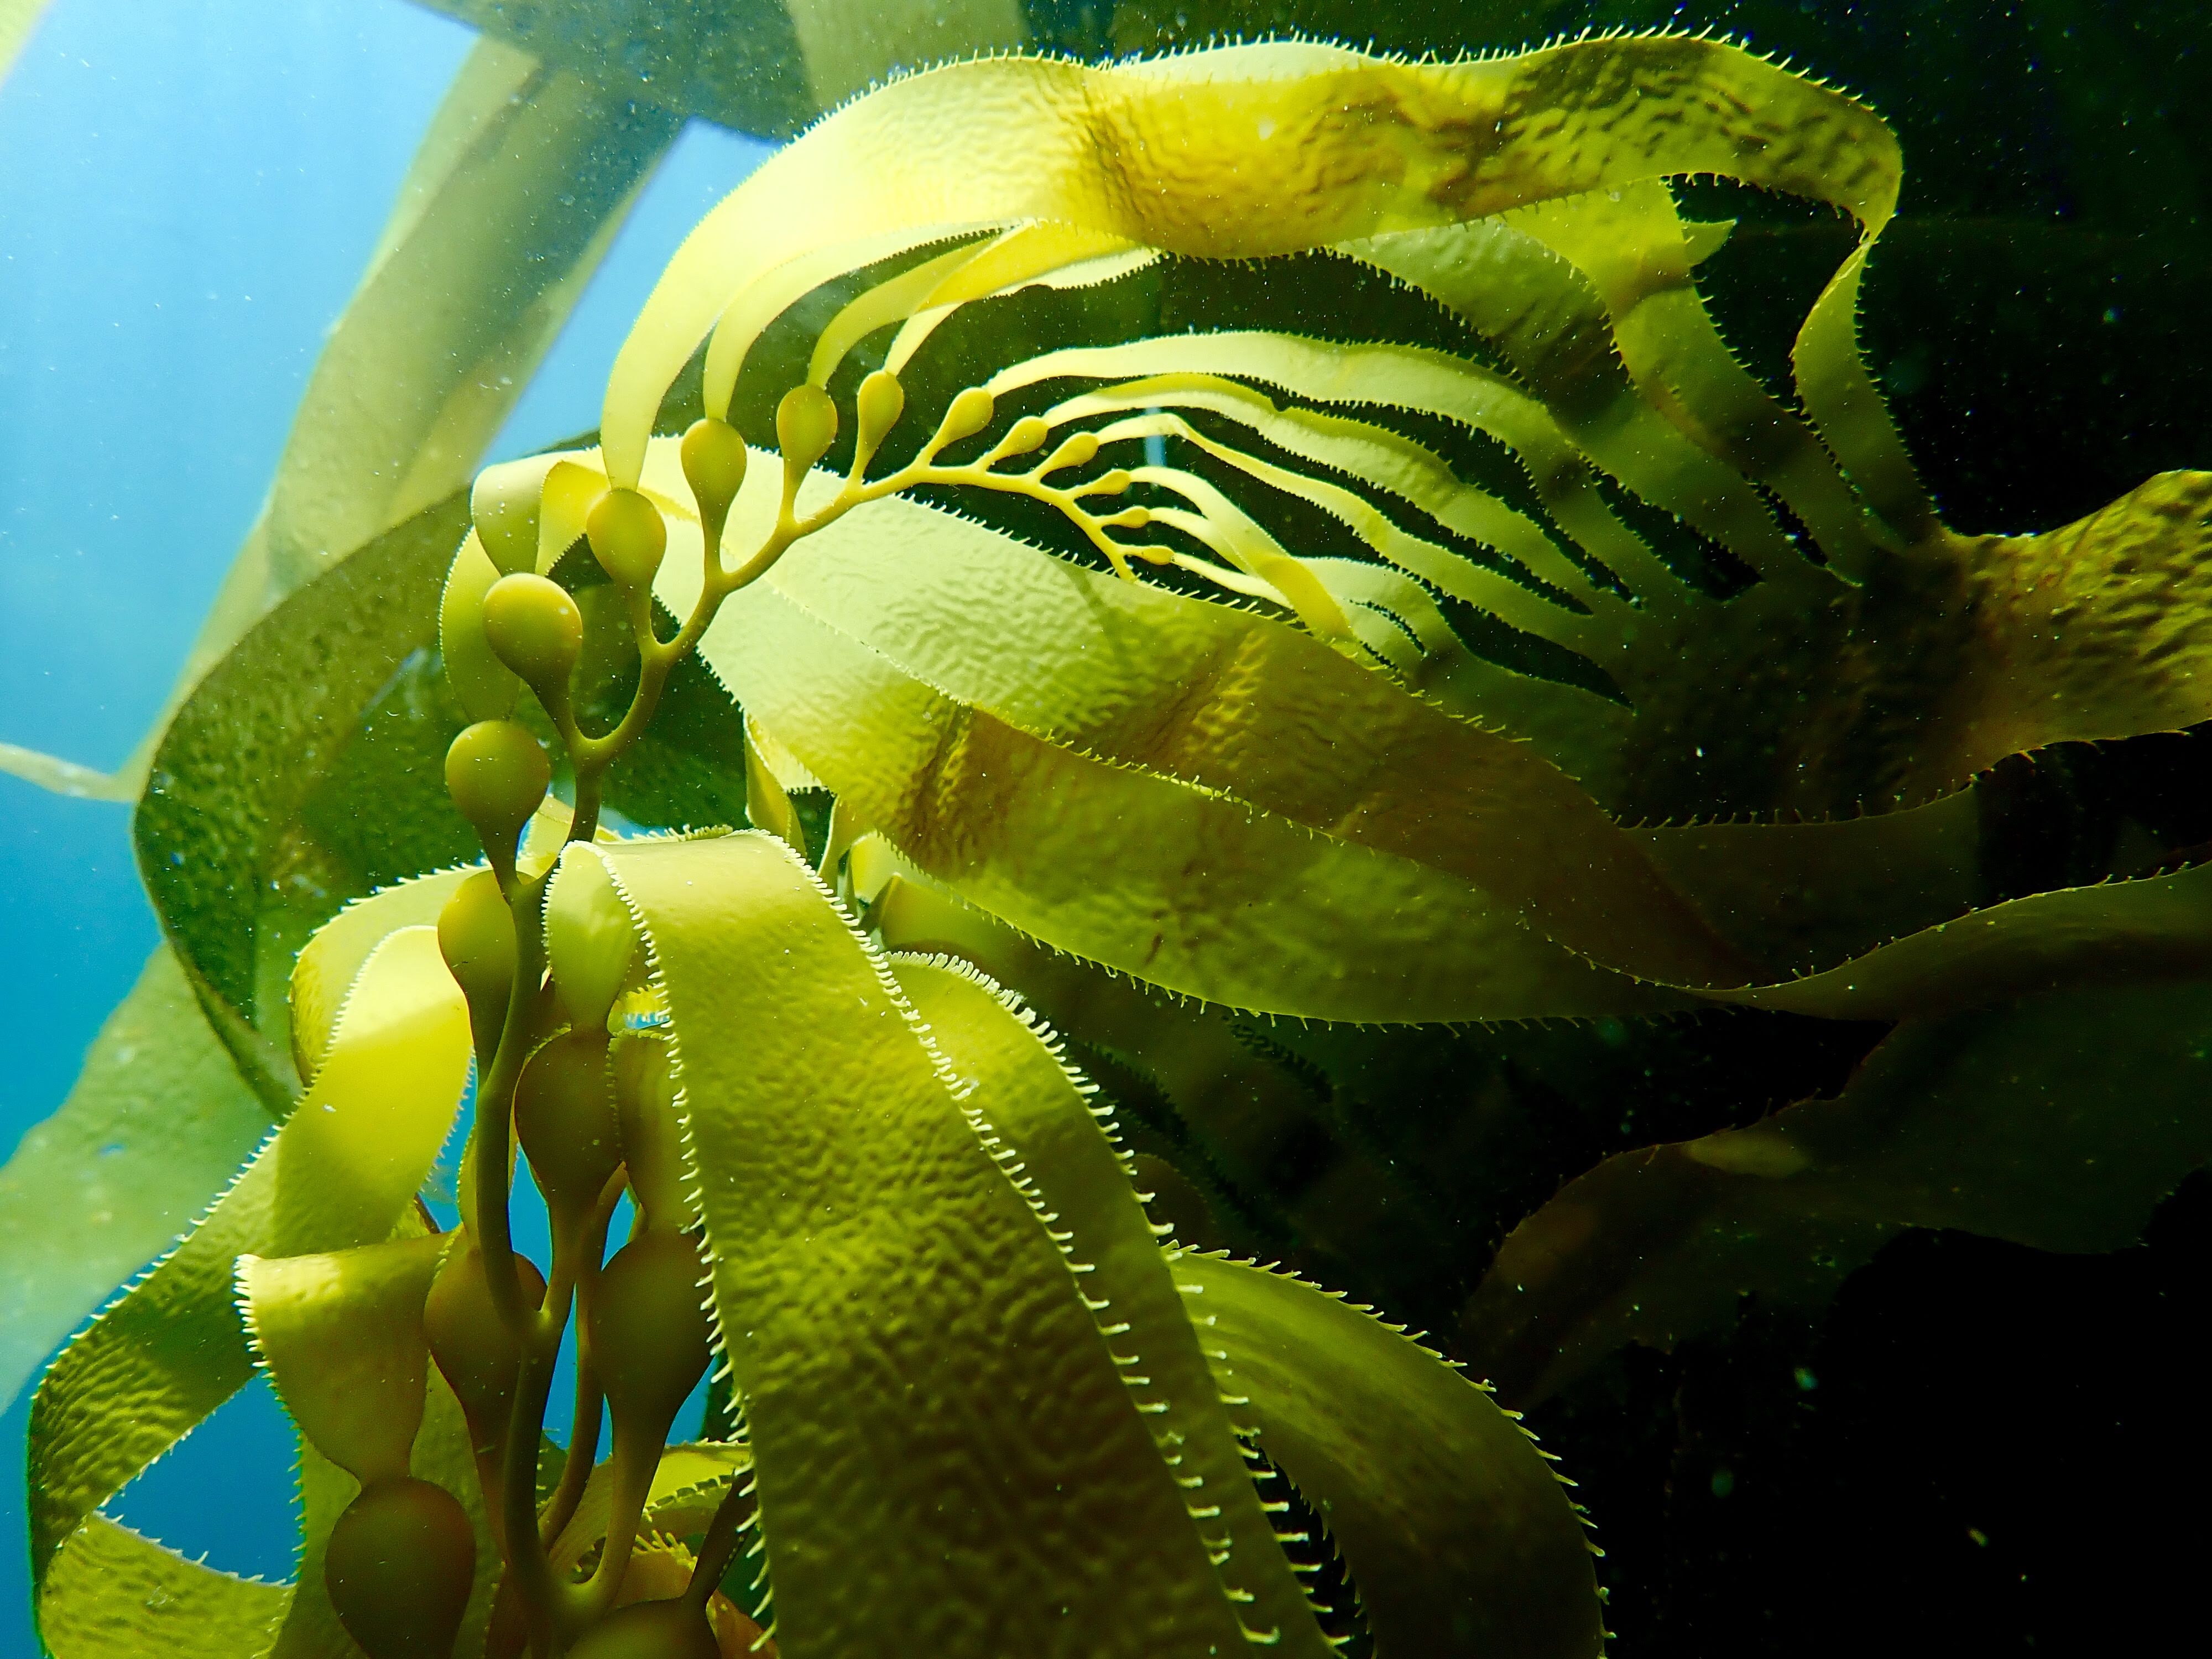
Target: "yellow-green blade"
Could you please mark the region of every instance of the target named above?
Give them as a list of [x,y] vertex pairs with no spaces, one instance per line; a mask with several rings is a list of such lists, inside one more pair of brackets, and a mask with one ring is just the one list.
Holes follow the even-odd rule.
[[1337,842],[1219,793],[1039,739],[982,710],[962,704],[762,586],[725,613],[728,672],[738,697],[903,854],[980,907],[1049,944],[1174,990],[1228,1006],[1316,1018],[1395,1023],[1658,1009],[1674,1000],[1563,951],[1468,883],[1408,859]]
[[[457,497],[417,517],[302,590],[255,626],[198,684],[163,737],[155,779],[134,818],[134,837],[155,909],[173,944],[223,1004],[276,1030],[282,1016],[261,994],[262,943],[278,926],[277,905],[291,894],[270,883],[268,870],[284,860],[331,877],[327,908],[368,885],[300,823],[312,799],[367,749],[362,716],[434,633],[439,587],[465,521],[465,502]],[[457,862],[476,849],[433,775],[377,794],[380,831],[404,874]],[[434,700],[427,725],[442,729]]]
[[1969,1008],[2057,988],[2197,977],[2212,971],[2212,866],[2199,866],[2169,875],[2047,891],[1997,904],[1924,928],[1821,972],[1768,986],[1715,994],[1716,1000],[1830,1018],[1905,1019]]
[[433,930],[417,927],[393,935],[369,958],[345,1007],[330,1058],[302,1103],[183,1243],[72,1342],[42,1381],[33,1402],[29,1458],[33,1578],[41,1587],[88,1515],[180,1439],[248,1379],[252,1369],[233,1293],[234,1261],[243,1254],[289,1255],[380,1241],[407,1211],[451,1124],[469,1068],[466,1008],[439,957]]
[[973,1088],[968,1103],[1008,1151],[1073,1260],[1091,1265],[1084,1293],[1100,1307],[1115,1353],[1138,1397],[1156,1409],[1149,1424],[1155,1438],[1173,1448],[1175,1477],[1192,1504],[1213,1511],[1204,1527],[1223,1584],[1239,1599],[1247,1628],[1273,1637],[1270,1651],[1319,1656],[1330,1652],[1275,1536],[1220,1396],[1152,1230],[1089,1085],[1065,1066],[1054,1033],[980,973],[949,960],[894,956],[892,970],[957,1077]]
[[[1671,983],[1739,983],[1753,975],[1586,794],[1532,750],[1443,713],[1286,624],[1079,568],[933,507],[893,499],[856,510],[817,533],[725,607],[702,649],[741,702],[839,793],[863,793],[872,820],[927,869],[959,885],[951,868],[890,826],[922,809],[879,797],[923,785],[942,797],[963,763],[951,753],[926,763],[916,744],[973,711],[974,743],[1012,742],[1054,769],[1113,769],[1095,786],[1119,793],[1149,788],[1147,775],[1188,781],[1255,807],[1251,857],[1216,862],[1212,879],[1291,881],[1291,872],[1337,858],[1332,843],[1386,855],[1384,866],[1342,858],[1349,883],[1404,861],[1497,914],[1523,916],[1533,930],[1607,966]],[[1123,835],[1088,858],[1164,859],[1182,842]],[[1141,972],[1149,954],[1109,957],[1012,914],[1007,918],[1068,948]],[[679,613],[689,605],[687,561],[664,566],[663,596]],[[773,509],[765,482],[739,504],[744,524]],[[1376,927],[1411,922],[1379,901],[1358,911]],[[1310,878],[1300,892],[1308,902],[1334,902],[1326,878]],[[1153,788],[1162,811],[1205,811]],[[933,805],[930,821],[945,834],[991,833],[955,829]],[[917,705],[872,719],[883,697]],[[1284,1004],[1221,994],[1218,1000],[1291,1010]],[[1237,832],[1224,827],[1201,835],[1208,847]],[[1000,793],[1012,775],[991,773]]]
[[[1678,35],[1589,39],[1508,57],[1455,62],[1385,60],[1311,42],[1274,42],[1105,68],[1007,57],[949,66],[908,78],[845,107],[762,167],[700,225],[671,263],[617,360],[601,424],[614,477],[635,483],[661,396],[717,318],[756,281],[789,262],[866,242],[844,270],[885,255],[887,234],[912,247],[958,231],[1051,219],[1177,254],[1229,259],[1302,251],[1392,232],[1481,218],[1518,206],[1653,177],[1713,172],[1843,206],[1871,228],[1887,217],[1898,188],[1894,139],[1874,116],[1843,96],[1725,43]],[[733,370],[749,341],[718,341],[710,359],[708,405],[722,413],[732,391],[714,361]]]
[[441,1237],[427,1235],[288,1257],[240,1256],[237,1267],[238,1299],[251,1341],[285,1409],[316,1448],[363,1481],[404,1472],[422,1417],[428,1356],[422,1308],[447,1245]]
[[711,1250],[714,1306],[750,1436],[781,1650],[793,1659],[945,1653],[1178,1656],[1239,1651],[1244,1639],[1192,1518],[1081,1295],[1077,1275],[973,1127],[894,981],[817,880],[781,841],[755,832],[699,841],[623,843],[599,849],[639,916],[672,1020],[687,1133]]
[[384,940],[403,927],[435,925],[447,902],[473,871],[465,868],[438,872],[386,888],[348,905],[314,933],[295,959],[290,978],[290,1027],[295,1065],[302,1079],[312,1081],[325,1060],[346,1000],[365,961]]
[[1457,1370],[1364,1310],[1286,1275],[1193,1252],[1177,1256],[1171,1267],[1226,1395],[1259,1432],[1259,1443],[1322,1518],[1358,1589],[1381,1659],[1589,1659],[1602,1650],[1604,1630],[1589,1543],[1565,1491],[1520,1425]]
[[73,1538],[45,1582],[40,1611],[40,1638],[52,1659],[252,1659],[266,1651],[293,1599],[291,1587],[242,1579],[184,1557],[96,1513]]

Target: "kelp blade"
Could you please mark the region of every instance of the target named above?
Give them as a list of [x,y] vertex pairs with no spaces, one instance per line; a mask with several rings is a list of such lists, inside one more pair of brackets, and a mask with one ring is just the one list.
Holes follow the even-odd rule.
[[1216,1257],[1188,1253],[1172,1264],[1202,1341],[1212,1353],[1225,1396],[1247,1400],[1262,1451],[1285,1471],[1325,1523],[1359,1589],[1380,1659],[1589,1659],[1601,1651],[1605,1637],[1589,1542],[1565,1492],[1528,1436],[1483,1391],[1438,1358],[1363,1310],[1290,1277]]
[[963,1115],[896,986],[825,890],[780,840],[751,832],[697,841],[624,843],[566,856],[604,856],[640,920],[677,1036],[681,1097],[713,1261],[714,1306],[750,1435],[780,1646],[793,1659],[927,1652],[1196,1656],[1240,1650],[1243,1635],[1170,1473],[1078,1290],[1079,1280]]
[[406,1472],[410,1448],[422,1425],[428,1361],[422,1306],[447,1244],[439,1235],[423,1236],[277,1259],[243,1255],[237,1267],[238,1295],[252,1340],[283,1406],[308,1440],[363,1482]]
[[1329,1654],[1248,1469],[1236,1430],[1175,1286],[1170,1269],[1106,1126],[1095,1117],[1088,1085],[1066,1068],[1053,1033],[982,975],[946,960],[895,956],[892,969],[963,1085],[973,1086],[969,1102],[1018,1166],[1072,1259],[1091,1265],[1084,1292],[1111,1327],[1114,1353],[1154,1412],[1149,1425],[1155,1438],[1175,1448],[1176,1479],[1193,1504],[1215,1510],[1207,1533],[1224,1586],[1238,1597],[1247,1628],[1273,1635],[1271,1650],[1287,1654]]
[[73,1538],[48,1575],[40,1609],[40,1638],[53,1659],[250,1659],[266,1651],[293,1596],[289,1587],[246,1580],[191,1561],[95,1512]]
[[[252,1366],[233,1293],[233,1262],[243,1253],[287,1255],[375,1242],[387,1237],[414,1197],[451,1123],[469,1067],[466,1008],[439,957],[432,930],[416,927],[393,936],[370,957],[347,1004],[330,1060],[302,1104],[180,1246],[75,1340],[44,1377],[33,1404],[29,1452],[33,1569],[43,1619],[50,1578],[88,1515],[192,1429],[252,1376]],[[100,1617],[72,1607],[59,1611],[64,1621]],[[84,1578],[65,1575],[63,1583],[92,1588]]]
[[[1445,64],[1388,61],[1313,43],[1273,42],[1103,69],[1013,58],[952,65],[908,78],[846,107],[763,167],[697,228],[671,263],[616,362],[602,422],[614,477],[634,483],[661,395],[726,305],[765,272],[843,243],[902,233],[912,246],[962,231],[1049,219],[1174,253],[1224,259],[1297,252],[1416,227],[1442,225],[1639,179],[1709,172],[1833,203],[1876,230],[1894,205],[1896,143],[1879,120],[1850,100],[1723,42],[1674,35],[1589,39],[1504,58]],[[1831,380],[1863,373],[1851,359],[1820,366]],[[708,408],[720,413],[731,390],[709,378]],[[1844,307],[1846,340],[1855,285],[1821,301]]]

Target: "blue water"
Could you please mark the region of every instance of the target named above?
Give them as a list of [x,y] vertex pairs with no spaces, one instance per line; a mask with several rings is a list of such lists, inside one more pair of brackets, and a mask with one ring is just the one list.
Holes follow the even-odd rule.
[[[0,738],[105,768],[122,761],[151,720],[264,494],[319,343],[354,288],[423,127],[471,41],[469,30],[398,0],[225,0],[222,5],[160,6],[143,0],[58,0],[0,93]],[[0,1150],[60,1103],[99,1023],[134,980],[156,934],[131,860],[124,808],[58,799],[0,776]],[[766,153],[759,143],[694,125],[664,165],[496,449],[518,453],[593,423],[606,363],[651,282],[685,230]],[[236,1399],[125,1498],[121,1511],[137,1526],[230,1570],[282,1579],[290,1572],[289,1437],[264,1389]],[[35,1653],[25,1597],[21,1465],[24,1400],[0,1423],[0,1655]]]

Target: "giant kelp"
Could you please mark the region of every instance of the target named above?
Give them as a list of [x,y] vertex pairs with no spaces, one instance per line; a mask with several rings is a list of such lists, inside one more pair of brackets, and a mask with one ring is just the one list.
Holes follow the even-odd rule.
[[[1657,34],[1425,64],[1287,42],[1104,69],[1010,57],[899,80],[817,125],[709,216],[672,264],[614,368],[599,443],[494,469],[300,590],[201,684],[164,739],[137,829],[156,899],[214,1029],[287,1121],[202,1225],[62,1357],[33,1411],[34,1565],[56,1651],[133,1651],[148,1595],[227,1649],[514,1651],[727,1650],[754,1636],[726,1584],[792,1652],[1321,1650],[1290,1495],[1322,1517],[1382,1651],[1593,1651],[1601,1635],[1586,1546],[1534,1448],[1482,1392],[1398,1332],[1289,1278],[1167,1243],[1037,1006],[1079,1022],[1114,994],[1097,969],[1229,1009],[1370,1024],[1634,1015],[1737,1002],[1826,1017],[2053,1022],[2033,992],[2107,1022],[2126,981],[2201,975],[2195,871],[1970,908],[1954,881],[1838,902],[1832,890],[1871,861],[1942,862],[1960,785],[2015,750],[2193,720],[2185,595],[2204,549],[2202,476],[2158,479],[2083,524],[2040,538],[1960,538],[1935,517],[1854,344],[1858,286],[1901,176],[1894,139],[1863,106],[1723,42]],[[1603,1165],[1500,1261],[1501,1275],[1549,1247],[1559,1300],[1467,1319],[1474,1349],[1526,1391],[1585,1348],[1632,1334],[1607,1229],[1683,1241],[1644,1269],[1709,1320],[1735,1280],[1698,1252],[1709,1215],[1740,1245],[1780,1201],[1753,1259],[1780,1282],[1846,1218],[1863,1233],[1930,1218],[1910,1196],[2001,1129],[1954,1122],[1887,1154],[1869,1141],[1943,1106],[1908,1058],[1959,1036],[1906,1031],[1844,1099],[1690,1147],[1638,1184]],[[1302,255],[1389,272],[1466,322],[1486,351],[1245,331],[1079,344],[999,366],[909,422],[909,389],[969,311],[1138,279],[1155,262]],[[122,1532],[96,1509],[260,1364],[301,1429],[307,1535],[296,1588],[249,1589]],[[1794,401],[1738,366],[1692,278],[1727,228],[1684,221],[1665,181],[1715,173],[1844,210],[1861,238],[1796,331]],[[250,790],[222,758],[282,750],[336,709],[413,696],[454,736],[442,770],[485,864],[386,884],[462,855],[446,804],[369,747]],[[2030,1179],[1942,1209],[1949,1225],[2106,1243],[2201,1153],[2187,1123],[2142,1154],[2109,1225],[2049,1230]],[[820,287],[854,277],[789,368],[767,451],[731,423],[771,325]],[[407,1205],[457,1108],[471,1049],[480,1085],[459,1229],[434,1237]],[[1533,507],[1468,482],[1401,414],[1483,432],[1522,470]],[[1595,676],[1549,678],[1468,650],[1443,599],[1581,657]],[[664,1443],[715,1346],[743,1437],[670,1452]],[[1628,498],[1692,527],[1747,575],[1725,595],[1647,540]],[[552,1358],[573,1316],[582,1336],[578,1433],[562,1462],[540,1444]],[[517,1145],[554,1217],[543,1270],[513,1250],[507,1211]],[[736,787],[753,830],[630,837],[600,828],[610,808],[696,823]],[[1270,525],[1285,500],[1340,525],[1370,556],[1307,555]],[[1065,528],[1057,555],[956,509],[1023,502]],[[1220,1032],[1166,1018],[1187,1074],[1235,1063]],[[702,342],[701,417],[662,437],[672,385]],[[1780,810],[1840,821],[1627,826],[1623,818]],[[334,891],[384,886],[320,927],[283,969]],[[409,688],[434,617],[445,683]],[[839,377],[857,347],[895,328],[876,369]],[[610,1260],[605,1231],[625,1190],[637,1225]],[[370,803],[388,836],[349,834],[347,803]],[[745,1534],[760,1572],[725,1576]]]

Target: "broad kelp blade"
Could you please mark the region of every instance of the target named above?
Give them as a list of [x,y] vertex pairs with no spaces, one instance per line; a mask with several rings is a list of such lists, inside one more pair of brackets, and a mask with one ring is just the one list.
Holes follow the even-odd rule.
[[[896,499],[859,508],[819,532],[723,609],[702,651],[739,700],[820,776],[933,874],[962,884],[895,822],[917,825],[922,782],[942,799],[984,745],[1012,746],[1030,763],[1068,774],[1068,787],[1149,798],[1148,811],[1199,821],[1200,845],[1219,845],[1237,815],[1255,845],[1247,857],[1212,860],[1209,880],[1291,885],[1293,871],[1340,865],[1346,884],[1407,880],[1459,894],[1454,908],[1512,918],[1605,965],[1673,982],[1740,982],[1753,976],[1587,795],[1534,752],[1421,702],[1297,629],[1261,617],[1086,571],[937,509]],[[732,518],[739,542],[774,511],[772,475],[759,465]],[[1146,834],[1091,852],[1085,860],[1167,859],[1186,842]],[[1164,945],[1114,957],[1011,913],[1008,919],[1069,949],[1139,972]],[[678,615],[689,610],[698,578],[689,559],[664,564],[660,597]],[[1372,896],[1357,912],[1376,927],[1414,922],[1402,902]],[[1322,1009],[1161,981],[1216,1000],[1320,1015]],[[1000,803],[939,826],[941,835],[985,835]],[[1346,905],[1318,872],[1302,884],[1303,902]],[[1012,774],[990,771],[994,793],[1005,793]],[[1431,1018],[1480,1018],[1471,1007]],[[1534,938],[1515,953],[1541,954]]]
[[433,930],[416,927],[392,937],[368,960],[342,1015],[331,1054],[297,1113],[276,1132],[185,1241],[71,1343],[46,1375],[33,1401],[29,1460],[32,1562],[39,1594],[88,1516],[168,1449],[252,1376],[252,1364],[233,1292],[234,1264],[240,1255],[289,1255],[378,1242],[404,1216],[453,1121],[469,1067],[466,1007],[439,957]]
[[1834,820],[1687,823],[1631,830],[1662,869],[1733,939],[1770,968],[1805,971],[1851,962],[1906,938],[1966,916],[1982,896],[1981,804],[1978,790],[1969,787],[1919,806]]
[[971,1089],[966,1104],[998,1143],[1071,1261],[1089,1266],[1084,1290],[1132,1387],[1194,1514],[1208,1512],[1202,1528],[1224,1584],[1240,1603],[1242,1621],[1284,1654],[1330,1653],[1278,1540],[1151,1224],[1088,1084],[1064,1064],[1056,1036],[1007,994],[973,969],[947,960],[894,956],[891,969],[955,1073]]
[[2104,740],[2189,726],[2212,716],[2212,652],[2204,620],[2212,614],[2212,471],[2176,471],[2160,474],[2075,523],[2033,536],[1968,538],[1948,534],[1940,553],[1952,568],[1956,610],[1969,619],[1963,665],[1915,744],[1909,787],[1927,790],[1981,771],[2005,757],[2067,741]]
[[138,750],[95,791],[82,770],[20,766],[0,747],[0,767],[48,786],[127,801],[144,789],[162,732],[186,696],[276,600],[465,484],[569,314],[642,182],[675,137],[680,118],[547,66],[499,41],[484,41],[464,64],[414,159],[374,257],[313,369],[262,514],[246,538],[163,708]]
[[2104,1252],[2135,1243],[2158,1202],[2212,1153],[2212,987],[2202,981],[2125,989],[2063,991],[1960,1015],[1908,1021],[1878,1047],[1838,1097],[1802,1102],[1747,1128],[1617,1154],[1574,1181],[1512,1232],[1462,1314],[1458,1335],[1510,1401],[1531,1405],[1569,1384],[1613,1350],[1632,1341],[1662,1348],[1732,1325],[1742,1295],[1783,1305],[1822,1307],[1846,1274],[1905,1227],[1952,1228],[2059,1252]]
[[96,1512],[76,1532],[46,1577],[40,1607],[39,1638],[52,1659],[252,1659],[266,1652],[293,1597],[292,1587],[241,1578],[191,1560]]
[[1573,1504],[1529,1437],[1483,1390],[1433,1353],[1363,1309],[1285,1274],[1195,1252],[1177,1254],[1170,1267],[1228,1401],[1258,1431],[1258,1443],[1322,1520],[1359,1591],[1380,1659],[1588,1659],[1601,1651],[1605,1634],[1590,1545]]
[[[1056,946],[1186,994],[1233,1006],[1313,1017],[1394,1022],[1650,1009],[1671,999],[1595,968],[1546,939],[1465,883],[1404,859],[1334,842],[1223,794],[1042,741],[981,710],[958,703],[767,590],[726,614],[733,691],[902,853],[983,909]],[[1114,841],[1103,846],[1093,823],[1113,823]]]
[[103,1024],[70,1095],[57,1113],[29,1129],[0,1174],[0,1396],[11,1398],[47,1352],[123,1281],[173,1243],[234,1174],[270,1127],[266,1111],[213,1032],[167,945],[155,951],[135,987]]
[[718,1325],[749,1429],[780,1646],[794,1658],[943,1652],[1191,1656],[1240,1650],[1244,1638],[1178,1491],[1062,1255],[969,1121],[894,980],[811,871],[779,840],[755,832],[701,840],[619,843],[599,849],[636,913],[672,1017],[689,1148],[707,1225]]
[[[1738,963],[1593,801],[1531,749],[1440,711],[1283,622],[1089,571],[925,505],[894,500],[855,513],[809,539],[766,579],[779,595],[951,697],[1039,738],[1125,766],[1223,791],[1287,823],[1458,877],[1524,914],[1540,932],[1607,965],[1668,981],[1723,982]],[[736,640],[710,630],[703,650],[726,680],[750,666]],[[751,595],[732,601],[734,637]]]
[[[401,876],[458,862],[477,852],[433,765],[461,720],[445,710],[434,675],[418,674],[421,706],[374,730],[362,717],[392,688],[409,687],[410,670],[427,666],[441,579],[466,522],[466,501],[458,496],[423,514],[324,574],[261,620],[198,684],[167,731],[132,828],[141,867],[166,933],[236,1025],[251,1022],[281,1043],[283,984],[264,982],[290,970],[292,951],[347,897],[374,884],[301,821],[319,794],[345,787],[357,767],[371,771],[381,856]],[[386,744],[409,750],[418,743],[429,755],[380,752]],[[272,883],[280,867],[294,879]]]
[[[1185,1243],[1251,1250],[1297,1248],[1308,1261],[1350,1273],[1376,1259],[1426,1261],[1449,1243],[1415,1206],[1395,1200],[1403,1180],[1367,1137],[1315,1091],[1312,1073],[1299,1066],[1258,1027],[1227,1010],[1182,1007],[1164,994],[1036,944],[944,890],[871,836],[854,848],[855,896],[866,896],[866,923],[889,951],[954,957],[1015,991],[1083,1054],[1125,1106],[1121,1125],[1141,1121],[1156,1157],[1172,1149],[1175,1176],[1200,1205],[1171,1204],[1167,1217],[1183,1223]],[[1286,1165],[1323,1174],[1291,1187],[1279,1178]],[[1158,1185],[1161,1165],[1148,1165],[1143,1184]]]
[[[1477,219],[1516,207],[1650,178],[1710,172],[1835,204],[1875,229],[1894,205],[1895,141],[1874,116],[1841,95],[1723,42],[1676,35],[1589,38],[1509,57],[1448,63],[1392,61],[1310,42],[1274,42],[1106,68],[1008,57],[951,65],[902,80],[840,111],[763,167],[702,222],[671,263],[616,362],[602,422],[613,477],[635,483],[661,396],[730,301],[775,267],[854,239],[904,234],[910,247],[963,230],[1051,219],[1180,255],[1229,259],[1303,251],[1396,231]],[[715,386],[708,404],[726,404],[729,386]]]

